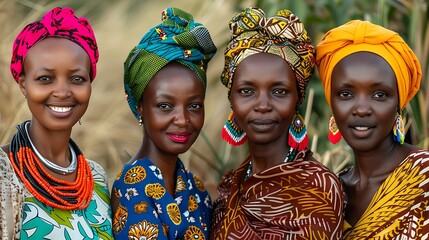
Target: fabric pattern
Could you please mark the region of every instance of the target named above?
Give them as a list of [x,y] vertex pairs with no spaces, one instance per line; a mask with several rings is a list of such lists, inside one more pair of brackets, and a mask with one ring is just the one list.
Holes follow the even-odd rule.
[[[396,240],[406,240],[429,239],[429,152],[420,150],[410,154],[388,177],[379,188],[368,207],[355,226],[351,226],[349,223],[345,222],[343,236],[345,240],[359,239]],[[346,173],[349,169],[342,173]]]
[[130,107],[137,119],[141,118],[136,110],[144,90],[153,76],[167,64],[174,61],[184,65],[196,73],[203,85],[204,89],[206,88],[206,73],[208,63],[216,52],[216,48],[207,29],[200,23],[195,23],[192,15],[182,10],[175,8],[168,8],[162,12],[162,23],[149,30],[143,37],[138,45],[131,50],[124,64],[124,84],[126,97]]
[[113,231],[116,239],[208,239],[212,207],[211,200],[201,180],[186,170],[182,162],[179,159],[176,168],[176,185],[175,196],[171,196],[164,187],[164,181],[160,169],[155,166],[148,158],[143,158],[125,166],[114,183],[112,192],[119,198],[119,207],[115,214],[113,222]]
[[303,24],[298,17],[288,10],[281,10],[273,17],[267,18],[263,10],[258,8],[247,8],[230,20],[229,25],[231,36],[231,40],[227,46],[224,53],[225,57],[225,63],[223,72],[221,76],[221,81],[228,89],[228,96],[232,85],[233,77],[236,68],[241,61],[250,56],[258,53],[267,52],[278,56],[284,59],[294,72],[299,88],[299,104],[302,103],[305,97],[305,91],[310,78],[314,71],[315,59],[315,50],[307,33]]
[[341,184],[338,178],[319,162],[303,160],[312,152],[306,149],[299,152],[293,162],[279,164],[264,171],[250,176],[246,181],[244,181],[250,158],[246,159],[238,169],[227,174],[223,178],[218,188],[219,197],[214,204],[214,213],[212,229],[210,239],[254,239],[280,239],[284,240],[299,239],[340,239],[343,225],[343,193]]
[[422,76],[422,72],[420,64],[414,53],[399,35],[399,34],[375,24],[366,21],[354,20],[327,32],[320,43],[316,46],[317,54],[316,63],[318,67],[320,78],[324,87],[326,98],[330,106],[331,90],[331,74],[336,64],[342,59],[350,54],[362,51],[370,52],[378,55],[387,61],[393,70],[396,76],[399,95],[399,105],[402,110],[419,90]]
[[81,46],[87,53],[90,59],[91,65],[90,79],[94,81],[96,74],[96,63],[98,62],[99,54],[95,36],[91,26],[86,18],[80,17],[76,17],[72,8],[61,8],[57,7],[46,13],[41,20],[29,24],[19,33],[14,42],[10,70],[15,80],[17,81],[23,72],[23,65],[25,57],[30,49],[36,44],[49,37],[56,37],[65,38]]
[[110,205],[110,197],[107,184],[107,177],[101,166],[93,161],[87,160],[94,178],[94,185],[93,196],[91,202],[87,208],[82,210],[72,210],[68,211],[56,209],[48,206],[40,202],[26,189],[24,185],[15,174],[8,158],[6,154],[0,148],[0,197],[1,201],[0,214],[0,239],[4,240],[15,239],[91,239],[113,239],[111,214]]

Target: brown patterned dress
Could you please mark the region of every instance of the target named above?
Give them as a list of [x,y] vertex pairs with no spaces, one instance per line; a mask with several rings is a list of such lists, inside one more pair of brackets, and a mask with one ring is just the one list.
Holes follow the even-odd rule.
[[343,211],[344,195],[340,181],[330,170],[318,162],[305,160],[313,153],[306,149],[297,154],[294,162],[283,163],[251,176],[244,181],[250,158],[245,159],[238,169],[227,174],[223,178],[218,188],[219,198],[214,202],[215,207],[211,234],[210,239],[239,239],[243,240],[256,239],[284,240],[291,239],[341,239],[343,223]]

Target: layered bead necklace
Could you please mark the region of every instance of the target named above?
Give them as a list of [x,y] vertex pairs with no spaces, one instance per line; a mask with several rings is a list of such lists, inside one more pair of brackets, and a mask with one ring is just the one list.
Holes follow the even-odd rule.
[[[68,210],[85,209],[89,204],[91,200],[94,182],[90,168],[84,156],[74,141],[70,139],[69,146],[72,157],[70,167],[64,168],[54,164],[42,156],[37,150],[31,141],[26,126],[31,121],[26,121],[17,126],[18,131],[14,135],[10,144],[10,157],[13,168],[30,193],[39,201],[49,206],[64,210]],[[64,180],[58,179],[50,174],[44,167],[44,166],[59,174],[70,174],[77,170],[76,181],[70,182]]]
[[[283,162],[285,163],[294,161],[295,158],[298,151],[290,147],[288,152]],[[252,170],[252,161],[249,161],[249,164],[245,174],[244,181],[245,181],[250,177]]]

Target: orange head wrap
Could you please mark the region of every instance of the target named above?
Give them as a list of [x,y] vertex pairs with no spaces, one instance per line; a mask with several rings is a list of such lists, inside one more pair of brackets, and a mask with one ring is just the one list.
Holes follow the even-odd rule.
[[354,20],[327,32],[319,44],[316,49],[316,62],[327,100],[329,105],[331,104],[330,100],[331,96],[331,74],[336,64],[341,60],[350,54],[362,51],[374,53],[382,57],[390,65],[394,72],[397,80],[399,99],[399,105],[402,110],[419,90],[422,74],[421,67],[417,58],[413,52],[400,36],[395,32],[371,23],[367,21]]

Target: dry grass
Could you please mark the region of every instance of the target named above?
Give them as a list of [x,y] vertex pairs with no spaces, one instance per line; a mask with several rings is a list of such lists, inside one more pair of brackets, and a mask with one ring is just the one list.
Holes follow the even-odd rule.
[[[181,157],[189,168],[204,180],[211,194],[215,196],[215,187],[221,174],[228,168],[236,167],[246,154],[245,147],[232,149],[220,140],[220,131],[229,112],[229,105],[226,95],[226,89],[218,82],[223,65],[223,45],[228,39],[227,21],[234,15],[233,1],[223,0],[204,1],[194,0],[145,1],[130,0],[116,1],[111,0],[71,1],[61,1],[61,5],[55,1],[40,1],[35,4],[27,0],[14,1],[0,0],[0,69],[0,100],[0,144],[5,144],[10,140],[17,124],[31,116],[21,94],[9,71],[9,64],[13,39],[26,24],[40,18],[42,14],[54,6],[74,6],[78,16],[86,16],[93,26],[99,46],[100,58],[97,77],[93,84],[93,92],[89,109],[83,118],[83,124],[74,128],[73,137],[87,157],[95,160],[104,166],[107,171],[111,183],[122,166],[137,149],[142,139],[142,131],[125,102],[122,80],[123,63],[130,49],[135,46],[146,31],[160,22],[160,14],[163,9],[172,6],[185,9],[194,15],[196,21],[205,24],[209,30],[218,49],[218,53],[210,63],[208,73],[208,90],[206,98],[206,119],[202,134],[192,148]],[[335,150],[317,156],[328,166],[332,164],[333,155],[341,156],[345,151]],[[337,169],[343,162],[339,160],[332,169]],[[313,147],[317,146],[317,141],[313,141]]]

